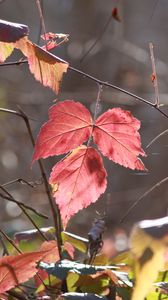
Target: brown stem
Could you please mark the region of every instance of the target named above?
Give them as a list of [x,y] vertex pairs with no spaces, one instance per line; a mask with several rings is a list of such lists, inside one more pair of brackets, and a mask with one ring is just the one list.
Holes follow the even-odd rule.
[[[42,161],[43,160],[38,160],[39,168],[40,166],[41,175],[43,179],[46,192],[49,202],[51,209],[52,214],[55,227],[56,235],[57,239],[58,247],[60,258],[60,260],[62,256],[61,251],[62,242],[61,233],[61,226],[60,222],[61,218],[60,217],[60,213],[59,209],[57,205],[54,205],[54,202],[52,197],[50,188],[48,182],[47,178]],[[32,132],[29,120],[26,114],[19,108],[19,111],[22,117],[25,122],[33,147],[35,146],[35,141]]]
[[[60,258],[62,257],[61,250],[62,245],[61,230],[62,230],[61,225],[61,219],[59,209],[57,205],[54,205],[54,202],[51,193],[47,178],[42,161],[40,160],[38,160],[38,162],[43,180],[47,196],[48,196],[48,198],[52,213],[55,226],[56,234],[58,245],[58,247]],[[19,108],[19,111],[15,111],[7,109],[1,108],[0,107],[0,112],[4,112],[16,115],[22,118],[24,121],[28,131],[33,147],[34,147],[35,143],[31,128],[30,124],[29,119],[25,113]]]
[[22,300],[28,300],[28,297],[27,297],[20,293],[14,290],[11,290],[6,293],[10,296],[12,296],[12,299],[14,296],[15,299]]
[[[17,201],[17,200],[10,197],[4,195],[0,193],[0,197],[9,201],[16,203],[18,205],[22,206],[22,207],[31,211],[36,214],[40,217],[45,218],[43,219],[48,219],[48,216],[45,215],[36,211],[35,209],[29,206],[28,206],[25,204],[19,201]],[[3,187],[3,186],[4,185],[0,186]]]
[[15,183],[18,183],[25,184],[33,188],[36,186],[31,182],[28,182],[27,180],[20,178],[16,178],[18,179],[15,179],[11,181],[7,182],[1,185],[3,186],[3,187],[11,185]]
[[14,250],[15,248],[17,252],[21,254],[22,254],[22,252],[17,246],[12,239],[10,239],[6,233],[1,229],[0,228],[0,232],[4,237],[14,248]]
[[3,257],[5,255],[9,255],[9,253],[4,241],[2,236],[0,234],[0,241],[2,245],[3,251]]
[[153,43],[149,43],[150,54],[151,58],[152,68],[152,81],[154,86],[155,96],[155,103],[156,107],[159,107],[159,94],[158,83],[156,69],[155,59],[154,54],[153,47]]
[[[164,117],[168,118],[168,114],[167,114],[155,105],[156,104],[151,102],[153,101],[149,101],[145,99],[144,98],[130,92],[117,86],[101,80],[82,71],[71,66],[68,67],[69,70],[74,72],[95,82],[102,85],[102,86],[106,86],[113,89],[117,91],[125,94],[141,102],[146,104],[155,109],[163,115]],[[28,63],[27,59],[23,61],[18,61],[2,63],[1,62],[0,67],[5,66],[18,65],[22,63]],[[58,61],[67,63],[67,62],[58,57],[57,58]]]

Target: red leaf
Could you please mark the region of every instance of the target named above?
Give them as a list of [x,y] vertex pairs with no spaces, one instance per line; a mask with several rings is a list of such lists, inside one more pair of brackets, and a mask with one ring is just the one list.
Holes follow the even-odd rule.
[[15,47],[21,50],[23,53],[28,59],[29,66],[30,70],[34,75],[35,79],[39,81],[45,86],[47,86],[51,88],[54,92],[58,93],[63,74],[63,73],[67,72],[68,65],[69,64],[64,61],[34,44],[26,38],[22,38],[22,39],[15,43]]
[[66,100],[68,101],[61,102],[51,107],[49,111],[49,121],[44,124],[41,129],[36,143],[35,150],[33,157],[33,161],[37,160],[40,158],[45,158],[49,156],[57,155],[65,153],[77,147],[87,140],[91,133],[92,129],[92,120],[91,116],[89,112],[81,103],[72,101],[73,100]]
[[133,117],[131,113],[128,111],[123,110],[119,108],[115,108],[109,110],[100,116],[96,121],[95,127],[93,131],[93,137],[95,142],[98,146],[102,153],[110,159],[119,164],[125,167],[128,167],[132,169],[145,170],[145,167],[141,160],[137,156],[140,155],[145,156],[145,153],[141,147],[140,134],[139,136],[138,130],[140,127],[140,121]]
[[45,50],[49,51],[53,49],[58,46],[57,42],[55,41],[51,41],[53,40],[49,41],[46,45],[42,46],[42,49]]
[[28,31],[29,31],[27,26],[22,24],[14,23],[3,20],[0,19],[0,40],[1,42],[12,43],[17,41],[27,35],[28,35]]
[[[48,263],[53,262],[57,262],[59,259],[59,255],[57,246],[56,241],[49,241],[43,243],[40,248],[40,251],[36,252],[27,253],[21,254],[14,256],[7,256],[0,258],[0,293],[1,293],[8,290],[17,285],[28,280],[34,276],[38,271],[36,267],[38,261],[42,260]],[[72,254],[72,250],[68,245],[68,249],[70,248]]]
[[44,252],[34,252],[30,253],[20,254],[16,256],[6,256],[1,258],[0,261],[0,293],[1,293],[8,290],[17,285],[28,280],[36,274],[38,270],[36,268],[36,262],[37,262],[43,258],[44,254]]
[[118,12],[118,8],[116,7],[115,6],[112,10],[112,16],[116,21],[121,22],[121,18]]
[[99,154],[96,150],[90,147],[88,149],[86,146],[82,146],[76,149],[67,157],[62,161],[56,164],[52,171],[49,181],[53,186],[54,192],[54,197],[56,198],[56,202],[59,206],[61,213],[62,219],[65,226],[70,218],[72,216],[80,210],[95,202],[101,194],[105,191],[106,187],[106,171],[104,168],[101,156]]
[[56,33],[48,32],[48,33],[41,35],[41,38],[44,40],[49,40],[58,39],[56,38],[60,39],[64,39],[69,37],[69,35],[68,34]]
[[42,244],[40,248],[40,251],[45,252],[47,253],[44,255],[43,256],[43,261],[47,263],[54,263],[58,261],[60,259],[59,254],[59,253],[56,241],[54,240],[50,240],[52,241],[47,241]]

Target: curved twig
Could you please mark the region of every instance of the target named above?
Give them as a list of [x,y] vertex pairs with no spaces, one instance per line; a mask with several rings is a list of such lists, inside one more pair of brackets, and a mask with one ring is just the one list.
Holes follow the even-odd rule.
[[142,200],[147,196],[154,190],[159,187],[160,187],[160,185],[168,181],[168,177],[165,178],[158,182],[149,189],[134,202],[128,209],[124,215],[120,220],[119,223],[123,223],[130,213],[141,201]]

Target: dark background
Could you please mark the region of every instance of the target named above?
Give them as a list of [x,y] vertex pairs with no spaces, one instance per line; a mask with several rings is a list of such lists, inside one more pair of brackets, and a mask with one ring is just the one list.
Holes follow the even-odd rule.
[[[68,61],[72,66],[103,80],[115,84],[149,100],[154,101],[154,91],[151,79],[152,68],[149,52],[149,42],[153,42],[155,55],[160,95],[160,102],[164,104],[163,110],[168,113],[167,105],[168,101],[168,28],[167,24],[168,14],[168,0],[162,0],[136,0],[132,1],[126,0],[115,1],[107,0],[43,0],[44,17],[47,31],[70,34],[69,42],[54,50],[53,53]],[[105,159],[105,163],[108,173],[108,186],[105,194],[93,205],[77,214],[70,222],[70,229],[75,233],[86,234],[93,220],[97,216],[96,211],[105,216],[109,232],[115,231],[119,227],[128,230],[134,222],[141,219],[162,217],[167,215],[168,197],[167,183],[162,185],[142,200],[134,209],[121,226],[119,221],[126,211],[142,194],[168,175],[167,160],[168,138],[166,134],[150,147],[145,149],[149,142],[161,132],[167,129],[167,119],[154,109],[124,94],[112,89],[104,87],[100,107],[101,112],[105,111],[110,108],[119,106],[132,112],[142,123],[140,132],[142,137],[142,144],[148,158],[142,159],[149,171],[145,173],[129,170]],[[27,65],[0,67],[0,107],[17,110],[17,104],[30,116],[36,120],[31,122],[34,137],[38,132],[40,127],[47,119],[48,109],[56,98],[60,100],[71,99],[81,101],[93,112],[97,93],[97,84],[81,76],[70,71],[64,77],[61,91],[58,97],[49,89],[44,87],[33,78],[28,69]],[[40,181],[40,174],[37,162],[31,170],[30,166],[33,150],[26,128],[22,120],[18,117],[0,112],[0,183],[3,184],[17,178],[23,178],[29,181]],[[0,18],[10,21],[28,25],[30,29],[30,39],[37,43],[39,38],[40,22],[35,0],[5,0],[0,3]],[[16,199],[24,202],[50,215],[46,197],[43,186],[39,184],[34,188],[16,183],[9,186],[8,189]],[[13,232],[33,227],[18,210],[15,205],[0,199],[0,219],[1,227],[9,232]],[[117,6],[122,22],[118,22],[112,18],[107,29],[101,39],[81,64],[80,59],[101,33],[111,14],[112,8]],[[48,177],[54,163],[58,158],[50,158],[45,161],[46,172]],[[34,216],[37,223],[41,226],[52,225],[52,221],[45,223]],[[22,57],[18,51],[7,60],[11,61]]]

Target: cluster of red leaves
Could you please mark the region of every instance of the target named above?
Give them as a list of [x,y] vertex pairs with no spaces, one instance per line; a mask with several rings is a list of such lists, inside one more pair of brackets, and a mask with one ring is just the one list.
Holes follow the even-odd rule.
[[[1,258],[0,259],[0,293],[7,291],[21,283],[22,283],[28,280],[34,276],[38,271],[37,264],[40,260],[51,263],[55,262],[59,260],[59,255],[57,245],[55,241],[52,241],[48,242],[44,242],[39,250],[40,251],[35,252],[25,253],[17,255],[11,256],[5,256]],[[66,249],[73,258],[73,250],[71,245],[70,247],[68,243],[67,242]]]
[[[102,154],[111,160],[121,165],[132,169],[145,170],[143,163],[138,157],[139,155],[144,156],[145,154],[141,147],[140,136],[138,132],[141,123],[129,112],[118,108],[114,108],[109,110],[100,116],[94,122],[89,111],[80,103],[68,100],[49,108],[49,121],[42,126],[41,130],[36,143],[33,161],[51,156],[72,152],[54,167],[51,173],[49,181],[53,188],[54,196],[60,209],[63,222],[65,227],[70,218],[81,209],[96,201],[106,188],[106,172],[104,168],[102,159],[98,151],[88,145],[84,147],[83,143],[92,138],[95,143]],[[63,73],[68,70],[68,64],[52,54],[28,40],[28,27],[21,24],[12,23],[0,20],[0,61],[3,61],[10,55],[14,48],[20,49],[27,58],[30,70],[34,75],[44,86],[48,86],[57,93],[59,89]],[[48,33],[41,37],[47,41],[55,41],[56,38],[67,38],[67,35],[57,35],[52,33]],[[112,12],[113,17],[119,19],[117,10],[115,7]]]
[[133,117],[131,113],[120,108],[113,108],[104,113],[94,122],[90,113],[81,103],[70,100],[66,100],[51,107],[49,111],[49,120],[42,127],[36,142],[35,151],[33,157],[33,162],[41,158],[46,158],[50,156],[63,154],[72,151],[69,155],[55,165],[51,173],[49,181],[52,185],[55,199],[60,209],[63,222],[65,226],[72,215],[96,201],[106,188],[106,172],[104,168],[102,158],[97,150],[89,146],[81,145],[92,137],[94,142],[100,151],[111,160],[125,167],[140,170],[145,170],[144,165],[138,156],[146,156],[141,147],[140,136],[138,132],[140,127],[140,123],[137,119]]

